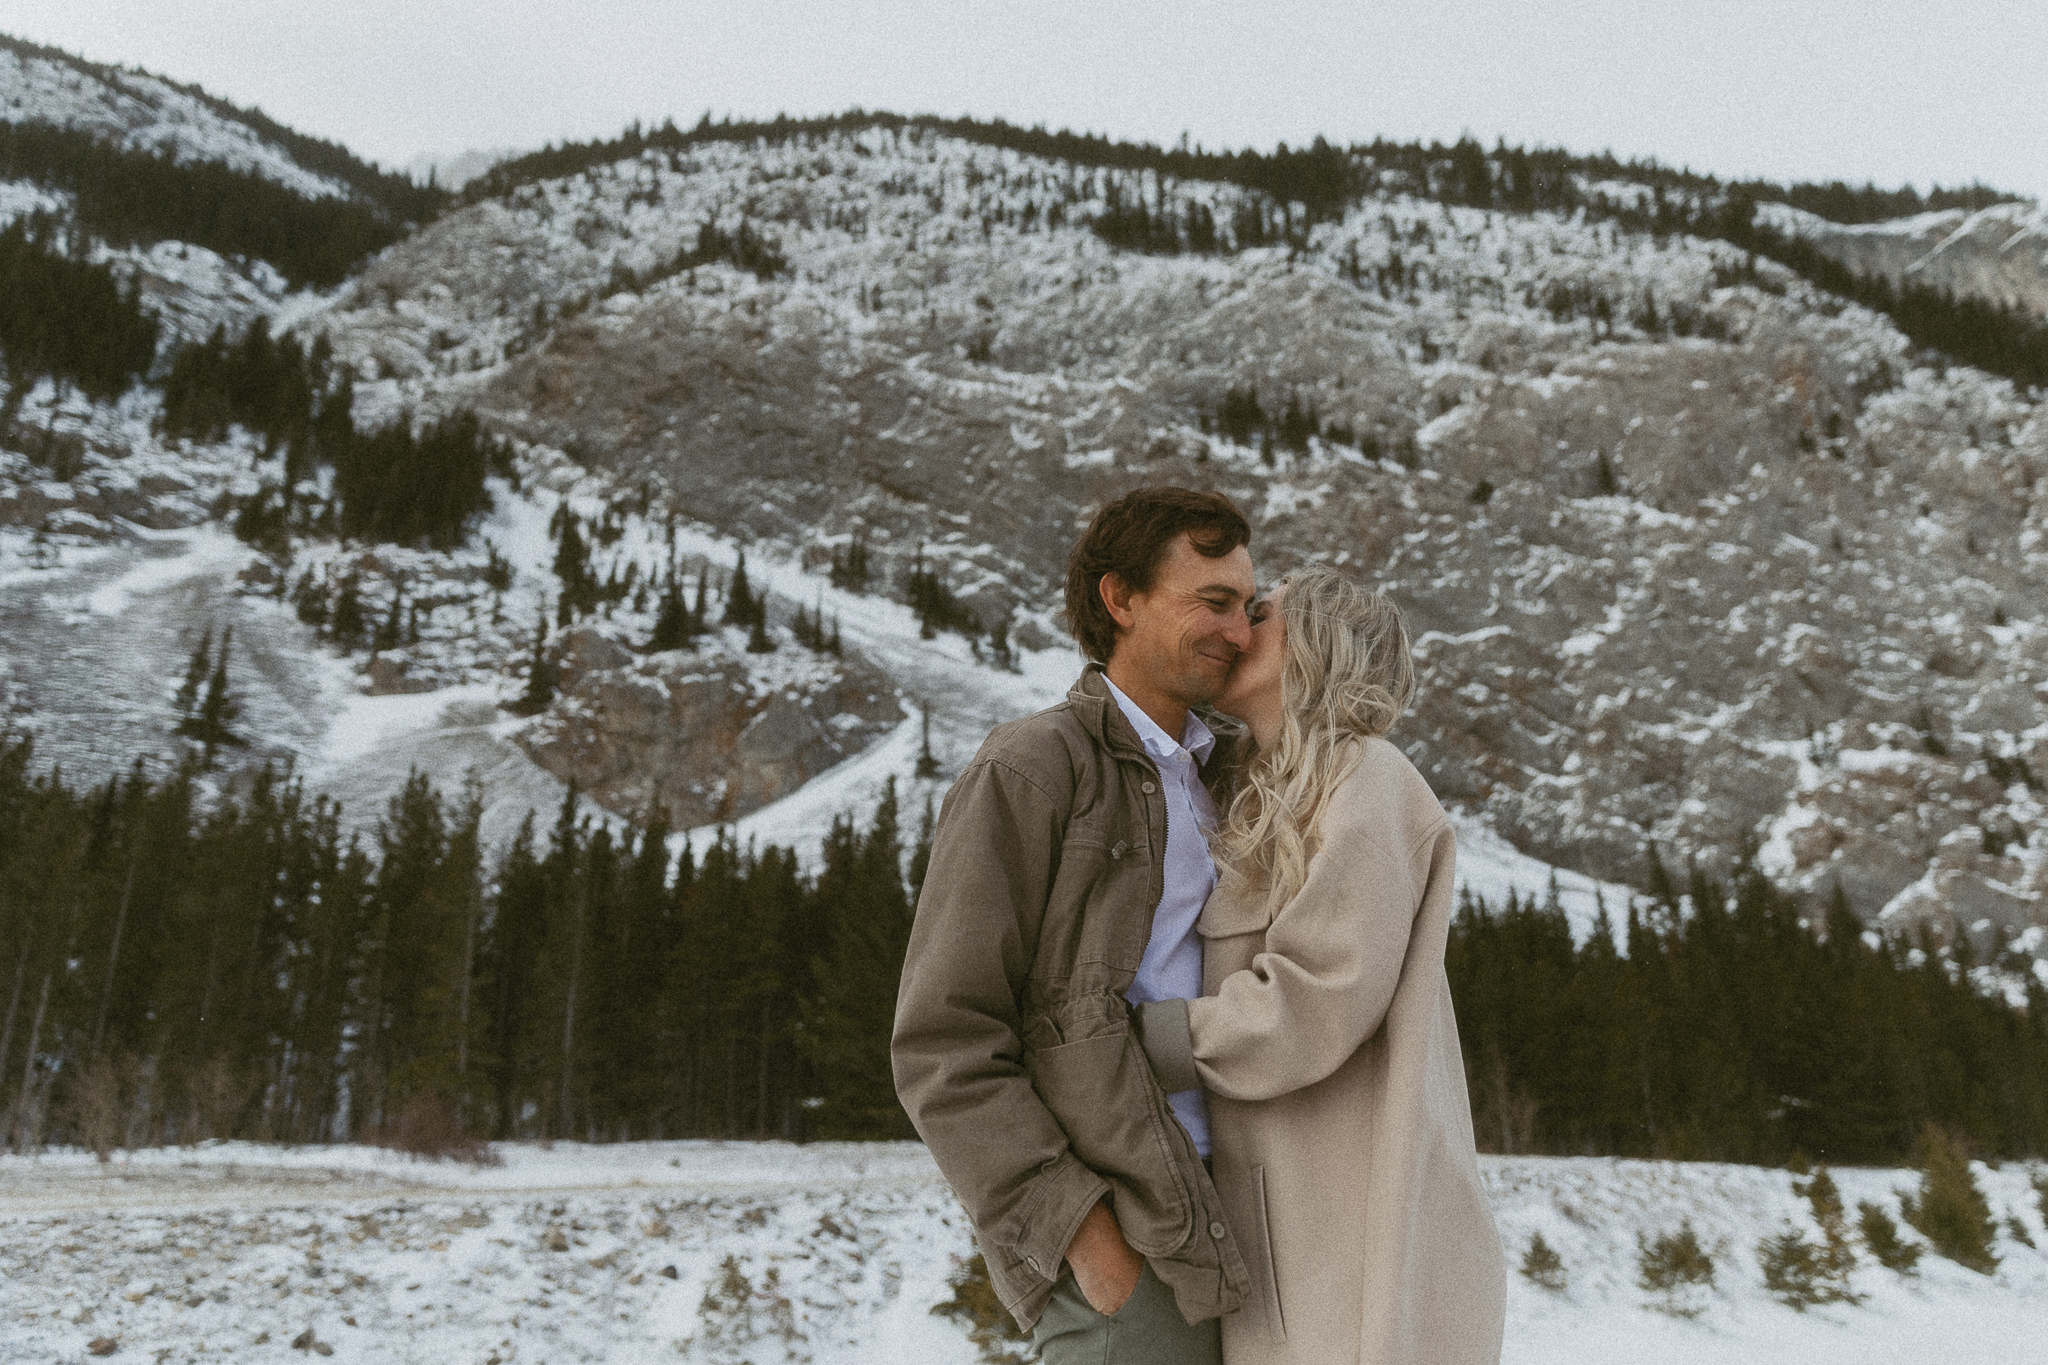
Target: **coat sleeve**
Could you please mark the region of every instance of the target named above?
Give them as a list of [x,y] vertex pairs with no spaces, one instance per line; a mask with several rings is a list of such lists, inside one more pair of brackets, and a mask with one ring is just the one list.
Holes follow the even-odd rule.
[[1064,812],[1042,788],[997,759],[972,764],[948,794],[939,820],[906,954],[892,1038],[892,1061],[897,1092],[920,1135],[983,1238],[1050,1282],[1058,1278],[1066,1251],[1083,1218],[1110,1187],[1072,1154],[1065,1131],[1042,1101],[1025,1070],[1018,1004],[1033,956],[1062,841]]
[[1400,980],[1431,859],[1428,845],[1453,836],[1442,824],[1411,855],[1389,850],[1360,802],[1332,808],[1325,839],[1311,860],[1303,888],[1276,913],[1266,932],[1265,950],[1245,969],[1226,976],[1215,995],[1189,1001],[1187,1029],[1196,1071],[1209,1091],[1233,1100],[1269,1100],[1326,1079],[1381,1027]]

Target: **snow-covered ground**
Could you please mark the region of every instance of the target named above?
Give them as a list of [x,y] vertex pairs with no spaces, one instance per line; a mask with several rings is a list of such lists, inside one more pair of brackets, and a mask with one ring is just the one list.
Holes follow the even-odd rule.
[[[965,1220],[918,1144],[671,1143],[503,1145],[499,1167],[422,1163],[367,1147],[285,1149],[238,1143],[124,1154],[101,1166],[87,1152],[0,1158],[0,1358],[21,1363],[82,1360],[91,1342],[112,1340],[115,1359],[266,1361],[329,1347],[336,1362],[788,1361],[968,1365],[977,1358],[960,1325],[932,1312],[970,1246]],[[2040,1362],[2048,1311],[2048,1256],[2002,1233],[1997,1273],[1985,1277],[1929,1255],[1910,1278],[1861,1259],[1852,1281],[1862,1303],[1796,1312],[1766,1295],[1754,1255],[1758,1241],[1790,1224],[1813,1230],[1786,1172],[1744,1167],[1598,1159],[1482,1158],[1482,1166],[1513,1265],[1536,1231],[1564,1258],[1566,1287],[1553,1293],[1510,1274],[1507,1362],[1953,1362],[1964,1365]],[[1637,1235],[1670,1231],[1689,1218],[1716,1262],[1715,1284],[1696,1319],[1661,1313],[1636,1282]],[[1999,1220],[2014,1216],[2037,1244],[2048,1238],[2027,1169],[1976,1170]],[[1911,1171],[1837,1171],[1845,1200],[1891,1205]]]

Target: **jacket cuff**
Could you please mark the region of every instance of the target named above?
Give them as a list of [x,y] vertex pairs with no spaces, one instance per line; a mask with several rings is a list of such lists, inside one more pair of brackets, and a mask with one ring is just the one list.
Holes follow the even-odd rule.
[[1163,1091],[1168,1094],[1197,1089],[1201,1084],[1194,1057],[1190,1025],[1189,1002],[1184,998],[1142,1003],[1138,1008],[1138,1026],[1141,1044]]
[[1026,1267],[1048,1283],[1057,1282],[1062,1274],[1066,1253],[1086,1216],[1110,1190],[1110,1186],[1069,1151],[1040,1170],[1028,1214],[1022,1219],[1023,1231],[1014,1251]]

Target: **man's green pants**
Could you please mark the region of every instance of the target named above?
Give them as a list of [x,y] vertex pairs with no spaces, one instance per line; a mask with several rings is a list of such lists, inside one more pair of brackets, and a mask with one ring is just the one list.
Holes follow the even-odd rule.
[[1221,1365],[1220,1324],[1215,1318],[1190,1326],[1181,1315],[1170,1290],[1146,1264],[1130,1298],[1114,1315],[1097,1313],[1082,1295],[1070,1270],[1062,1276],[1033,1331],[1033,1338],[1046,1365]]

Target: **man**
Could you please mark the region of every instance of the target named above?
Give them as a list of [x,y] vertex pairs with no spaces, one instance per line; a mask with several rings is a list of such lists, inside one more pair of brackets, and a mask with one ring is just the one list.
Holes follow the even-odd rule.
[[996,728],[945,798],[902,975],[893,1042],[894,1077],[903,1104],[971,1218],[997,1295],[1022,1326],[1032,1327],[1046,1361],[1217,1363],[1217,1317],[1242,1303],[1249,1279],[1206,1167],[1207,1124],[1200,1091],[1162,1096],[1131,1024],[1139,1004],[1179,1010],[1200,993],[1201,951],[1193,923],[1215,880],[1204,834],[1215,818],[1210,786],[1228,769],[1235,733],[1218,735],[1193,713],[1219,694],[1239,653],[1249,646],[1253,579],[1246,519],[1220,494],[1156,487],[1129,494],[1100,510],[1070,558],[1065,598],[1071,627],[1090,662],[1062,705]]

